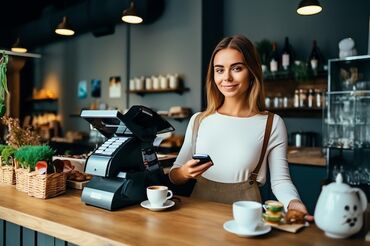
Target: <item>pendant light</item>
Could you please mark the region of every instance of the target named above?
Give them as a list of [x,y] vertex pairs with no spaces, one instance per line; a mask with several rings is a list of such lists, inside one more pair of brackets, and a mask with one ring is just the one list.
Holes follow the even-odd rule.
[[318,1],[319,0],[301,0],[297,9],[297,13],[301,15],[312,15],[317,14],[322,11],[322,8]]
[[55,30],[55,33],[60,34],[58,35],[70,36],[74,35],[75,32],[74,31],[70,26],[67,21],[67,17],[65,16],[64,16],[61,22],[60,22]]
[[11,51],[19,53],[26,53],[27,51],[27,49],[20,44],[20,40],[18,37],[16,41],[13,45],[12,44]]
[[123,21],[130,24],[138,24],[144,21],[143,20],[139,15],[138,17],[135,6],[133,1],[130,2],[130,7],[127,9],[123,11],[122,17],[122,21]]

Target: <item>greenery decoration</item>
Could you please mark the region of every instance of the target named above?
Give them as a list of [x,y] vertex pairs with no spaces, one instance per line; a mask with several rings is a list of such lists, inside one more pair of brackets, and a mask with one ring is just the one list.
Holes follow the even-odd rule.
[[3,53],[1,58],[0,59],[0,117],[4,116],[4,115],[6,111],[6,95],[9,94],[8,88],[7,85],[7,81],[6,70],[7,72],[8,55],[4,53]]
[[12,165],[12,160],[16,151],[16,149],[10,146],[6,146],[1,152],[2,161],[2,165]]
[[296,81],[305,81],[309,80],[312,76],[312,75],[310,72],[310,70],[308,64],[304,62],[300,61],[295,61],[295,62],[292,67],[292,69],[293,75]]
[[22,168],[30,168],[31,171],[35,170],[35,167],[38,161],[45,161],[48,163],[48,167],[51,163],[52,157],[54,155],[54,151],[50,146],[44,145],[38,145],[36,146],[24,146],[18,149],[15,155],[16,160],[19,162]]

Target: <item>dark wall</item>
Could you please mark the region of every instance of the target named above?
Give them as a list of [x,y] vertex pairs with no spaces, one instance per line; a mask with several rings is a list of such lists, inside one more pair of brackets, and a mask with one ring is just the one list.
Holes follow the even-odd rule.
[[319,1],[323,8],[322,12],[316,15],[310,16],[301,16],[296,13],[296,9],[299,3],[299,0],[294,1],[290,0],[224,0],[224,31],[226,35],[231,35],[239,33],[244,34],[253,41],[259,41],[264,38],[278,42],[278,48],[282,48],[284,37],[288,36],[292,45],[296,52],[299,59],[305,60],[311,50],[312,44],[312,40],[316,39],[320,47],[326,58],[335,58],[339,56],[338,43],[342,38],[351,37],[355,40],[358,54],[367,54],[369,25],[370,5],[370,0],[358,0],[354,1],[342,0],[329,1],[325,0]]

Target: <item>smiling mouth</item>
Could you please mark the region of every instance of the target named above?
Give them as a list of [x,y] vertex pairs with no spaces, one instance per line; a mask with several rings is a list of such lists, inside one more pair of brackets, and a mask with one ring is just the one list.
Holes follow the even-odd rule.
[[223,88],[228,89],[232,89],[237,87],[239,85],[235,84],[231,84],[233,85],[222,85]]

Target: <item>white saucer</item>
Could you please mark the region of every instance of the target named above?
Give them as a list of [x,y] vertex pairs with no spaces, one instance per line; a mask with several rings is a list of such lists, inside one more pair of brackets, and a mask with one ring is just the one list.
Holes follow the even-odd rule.
[[223,226],[226,231],[233,233],[241,237],[250,237],[262,235],[267,233],[271,231],[271,227],[270,225],[262,224],[256,228],[258,229],[254,231],[247,230],[239,227],[234,219],[229,221],[225,222]]
[[171,200],[167,200],[162,207],[152,207],[149,201],[150,200],[148,200],[141,202],[141,206],[148,209],[152,211],[160,211],[171,207],[175,205],[175,202]]

